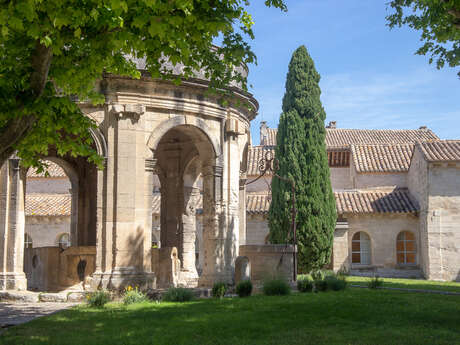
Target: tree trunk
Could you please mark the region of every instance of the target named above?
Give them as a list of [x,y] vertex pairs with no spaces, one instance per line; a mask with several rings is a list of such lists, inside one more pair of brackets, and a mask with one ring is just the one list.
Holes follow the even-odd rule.
[[[17,115],[9,121],[4,127],[0,129],[0,167],[14,152],[16,147],[28,134],[37,120],[36,116],[32,115],[22,115],[20,110],[15,112]],[[34,52],[31,56],[31,64],[33,70],[30,77],[30,83],[32,94],[32,101],[38,99],[42,95],[48,78],[48,74],[52,58],[52,52],[51,47],[46,47],[37,40]],[[18,106],[23,109],[23,104]]]

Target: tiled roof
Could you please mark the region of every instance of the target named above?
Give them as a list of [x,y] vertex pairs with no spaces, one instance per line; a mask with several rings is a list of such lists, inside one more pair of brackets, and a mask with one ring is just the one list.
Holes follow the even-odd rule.
[[266,152],[269,151],[272,156],[274,156],[274,149],[269,147],[259,146],[250,146],[248,152],[248,162],[247,175],[251,176],[252,175],[258,175],[260,174],[259,167],[258,165],[260,160],[265,157]]
[[270,199],[268,194],[247,194],[246,205],[246,209],[247,213],[252,214],[263,214],[268,213],[270,205]]
[[359,214],[366,213],[370,214],[375,213],[414,213],[418,211],[418,207],[407,189],[396,189],[388,191],[372,190],[361,191],[357,190],[353,191],[345,191],[335,192],[337,213],[342,214],[346,213]]
[[[47,170],[49,174],[48,178],[49,177],[67,177],[67,176],[64,171],[60,166],[55,163],[50,161],[45,161],[48,166]],[[34,168],[30,168],[27,173],[27,177],[37,178],[38,177],[44,178],[45,177],[45,171],[38,173],[37,172]]]
[[25,212],[26,216],[70,216],[71,212],[71,195],[67,194],[26,194],[25,207]]
[[[414,213],[418,211],[418,208],[407,189],[396,189],[391,191],[385,190],[345,191],[335,192],[337,212],[340,214],[349,213],[357,214],[368,213]],[[67,194],[26,194],[26,216],[69,216],[71,212],[71,196]],[[250,214],[267,214],[270,206],[270,194],[256,194],[248,193],[246,201],[246,211]],[[154,195],[152,207],[152,214],[160,214],[161,200],[161,195],[158,193]],[[197,201],[197,213],[202,212],[202,194]]]
[[338,129],[326,128],[326,143],[328,147],[344,147],[353,144],[413,144],[418,141],[425,141],[440,140],[430,129],[406,130],[380,130],[358,129]]
[[442,140],[444,141],[430,142],[423,142],[417,144],[424,156],[427,161],[435,162],[440,161],[460,161],[460,140]]
[[[351,144],[406,144],[410,143],[413,144],[419,141],[430,141],[439,140],[438,136],[428,129],[408,130],[387,130],[353,129],[330,128],[326,128],[326,144],[328,148],[343,147],[347,147]],[[268,136],[266,146],[276,146],[276,135],[277,129],[267,128]]]
[[[359,191],[359,190],[335,192],[337,213],[341,214],[347,213],[358,214],[391,213],[414,213],[418,211],[417,205],[407,189],[395,189],[393,190],[371,190]],[[268,213],[270,202],[270,198],[268,194],[248,194],[246,207],[247,213],[254,214],[264,214]]]
[[407,172],[409,168],[414,146],[413,144],[381,144],[377,145],[351,145],[351,150],[354,163],[358,173],[381,172]]

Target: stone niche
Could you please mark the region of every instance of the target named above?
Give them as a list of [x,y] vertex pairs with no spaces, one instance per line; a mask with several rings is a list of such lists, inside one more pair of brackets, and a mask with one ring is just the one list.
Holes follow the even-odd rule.
[[[276,244],[268,244],[264,245],[241,245],[239,248],[240,257],[236,260],[244,265],[235,269],[240,273],[236,280],[241,279],[241,277],[245,276],[244,272],[250,272],[249,275],[252,282],[256,285],[260,285],[267,279],[282,277],[288,281],[293,281],[294,268],[293,263],[294,245]],[[239,258],[247,258],[249,263],[241,259]]]
[[60,291],[72,286],[82,283],[81,287],[82,289],[85,279],[93,273],[95,269],[95,264],[96,248],[93,246],[84,246],[80,247],[70,247],[64,250],[58,247],[49,247],[31,248],[25,249],[24,256],[24,269],[27,279],[27,288],[30,290],[47,291]]

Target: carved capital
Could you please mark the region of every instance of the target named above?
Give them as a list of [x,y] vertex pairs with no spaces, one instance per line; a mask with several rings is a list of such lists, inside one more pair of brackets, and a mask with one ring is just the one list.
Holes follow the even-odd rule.
[[214,166],[212,167],[213,171],[213,175],[217,177],[222,177],[223,175],[223,167],[221,166]]
[[113,105],[109,105],[109,113],[114,114],[114,115],[117,119],[126,118],[130,118],[133,120],[138,121],[141,115],[145,114],[145,106],[140,104],[111,104]]

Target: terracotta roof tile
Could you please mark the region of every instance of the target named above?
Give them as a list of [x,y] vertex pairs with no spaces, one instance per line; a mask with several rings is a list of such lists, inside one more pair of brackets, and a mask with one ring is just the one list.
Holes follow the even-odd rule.
[[48,166],[47,170],[49,174],[49,176],[45,177],[45,171],[41,172],[42,173],[37,173],[36,169],[32,168],[29,169],[27,173],[27,177],[37,178],[58,177],[67,177],[67,176],[64,171],[59,165],[55,163],[50,161],[45,161]]
[[[435,141],[440,139],[435,133],[428,129],[408,130],[391,130],[387,129],[383,130],[363,129],[352,129],[330,128],[326,128],[326,143],[328,148],[347,147],[351,144],[413,144],[419,141]],[[275,146],[277,129],[271,128],[267,128],[268,138],[267,136],[266,146]]]
[[70,216],[71,212],[71,195],[67,194],[26,194],[25,207],[25,212],[26,216]]
[[[394,213],[414,213],[418,211],[418,206],[411,196],[408,190],[403,188],[391,190],[369,190],[361,191],[359,190],[335,192],[337,213],[341,214],[349,213],[356,214]],[[248,214],[267,214],[270,206],[270,196],[267,194],[248,194],[246,208]]]
[[268,213],[270,205],[270,196],[267,194],[247,194],[246,205],[246,209],[247,213],[252,214],[264,214]]
[[414,146],[413,144],[383,144],[379,145],[351,145],[351,150],[354,163],[358,173],[381,172],[407,172],[409,168]]
[[345,191],[335,192],[336,204],[337,211],[339,214],[350,213],[354,214],[367,213],[414,213],[418,211],[417,203],[413,200],[408,190],[402,188],[400,189],[395,189],[390,191],[386,190],[369,190],[361,191],[357,190],[351,191]]
[[431,162],[452,161],[460,161],[460,140],[442,140],[444,141],[429,142],[425,142],[417,143],[417,145],[420,149],[426,160]]

